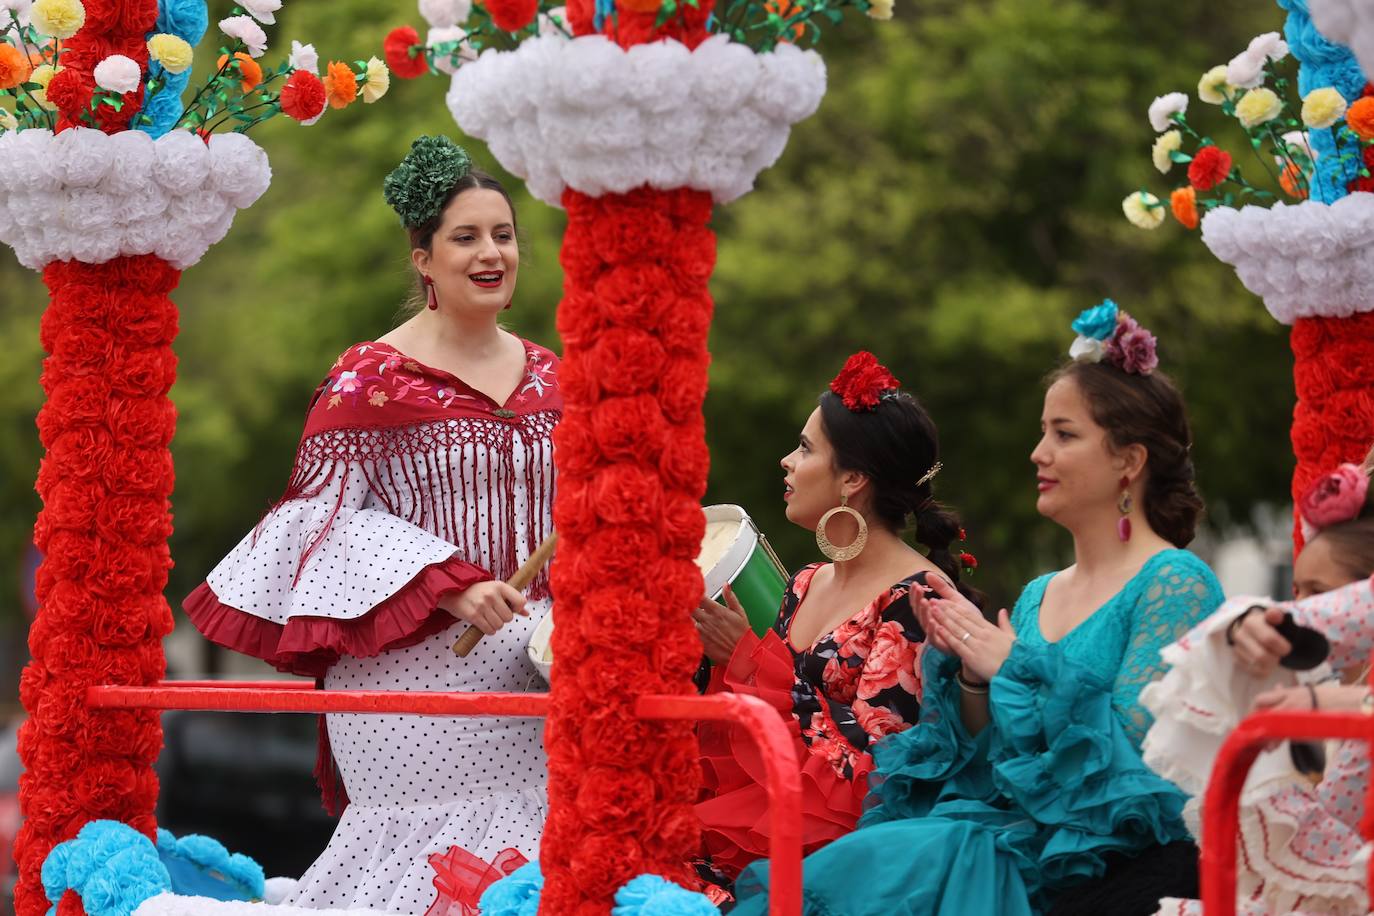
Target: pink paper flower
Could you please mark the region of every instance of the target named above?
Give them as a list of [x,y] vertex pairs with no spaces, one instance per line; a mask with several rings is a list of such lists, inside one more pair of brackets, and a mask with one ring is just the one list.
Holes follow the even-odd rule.
[[1335,470],[1317,479],[1309,488],[1300,501],[1299,510],[1302,519],[1315,529],[1320,529],[1354,519],[1359,516],[1368,494],[1369,476],[1356,465],[1351,463],[1343,463]]

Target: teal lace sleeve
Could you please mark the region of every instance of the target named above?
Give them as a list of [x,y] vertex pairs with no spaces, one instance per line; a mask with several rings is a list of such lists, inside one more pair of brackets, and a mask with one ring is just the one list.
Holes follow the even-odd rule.
[[1178,639],[1217,608],[1224,598],[1220,584],[1208,566],[1188,551],[1176,550],[1162,555],[1151,575],[1142,577],[1130,592],[1118,596],[1129,605],[1127,643],[1118,674],[1112,686],[1112,705],[1126,736],[1138,751],[1153,720],[1139,701],[1139,694],[1146,685],[1162,676],[1166,668],[1159,651]]

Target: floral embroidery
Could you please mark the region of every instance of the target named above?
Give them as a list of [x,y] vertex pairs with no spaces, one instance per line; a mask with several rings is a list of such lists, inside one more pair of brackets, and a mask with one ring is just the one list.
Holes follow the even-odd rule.
[[[346,397],[353,408],[364,404],[381,409],[392,401],[423,405],[436,405],[447,408],[459,402],[485,405],[489,399],[451,385],[435,384],[433,380],[435,373],[385,345],[360,344],[339,357],[335,363],[328,381],[330,395],[327,408],[342,406]],[[517,404],[539,399],[555,385],[555,358],[528,347],[526,376],[513,399]],[[351,369],[341,370],[342,365],[349,365]]]

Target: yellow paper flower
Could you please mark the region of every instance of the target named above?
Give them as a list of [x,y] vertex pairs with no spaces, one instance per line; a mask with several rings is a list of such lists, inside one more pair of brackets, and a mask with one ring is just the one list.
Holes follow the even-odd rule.
[[160,33],[152,36],[147,42],[150,58],[160,64],[169,74],[181,74],[193,64],[193,47],[183,39],[173,34]]
[[866,12],[869,17],[876,20],[885,21],[892,19],[894,6],[894,0],[870,0],[870,4]]
[[1343,96],[1334,88],[1328,87],[1314,90],[1304,97],[1301,118],[1308,128],[1321,129],[1330,127],[1345,114],[1347,103]]
[[1199,99],[1205,103],[1220,105],[1235,94],[1236,88],[1227,81],[1227,65],[1218,65],[1205,72],[1199,82],[1197,90]]
[[58,108],[46,98],[46,89],[48,84],[59,69],[49,64],[43,64],[34,68],[29,80],[32,83],[38,84],[40,88],[31,91],[31,95],[41,108],[48,111],[54,111]]
[[0,107],[0,130],[7,131],[17,130],[18,125],[17,120],[13,114],[6,109]]
[[1278,96],[1270,89],[1262,87],[1248,91],[1236,105],[1235,111],[1237,117],[1245,127],[1252,128],[1274,119],[1282,112],[1283,105]]
[[1152,162],[1159,172],[1166,173],[1171,169],[1173,163],[1170,154],[1180,149],[1182,144],[1182,133],[1176,129],[1162,134],[1157,137],[1152,148]]
[[1128,221],[1139,228],[1150,230],[1157,228],[1165,219],[1165,208],[1157,197],[1144,191],[1137,191],[1127,196],[1122,203],[1122,210]]
[[67,39],[74,35],[82,26],[85,20],[85,10],[80,0],[36,0],[31,9],[31,24],[40,34],[59,39]]
[[387,93],[390,83],[390,72],[384,63],[374,56],[367,61],[365,73],[365,81],[360,89],[364,103],[375,103]]

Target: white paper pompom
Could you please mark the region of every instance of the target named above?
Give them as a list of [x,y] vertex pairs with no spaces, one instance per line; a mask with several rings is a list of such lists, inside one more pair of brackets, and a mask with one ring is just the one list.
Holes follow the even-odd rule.
[[110,168],[112,160],[110,153],[109,136],[98,130],[78,127],[66,130],[53,137],[49,145],[45,163],[49,174],[61,185],[68,188],[94,186],[106,175]]
[[447,28],[464,23],[470,15],[471,7],[471,0],[419,0],[419,12],[431,28]]
[[1295,205],[1276,204],[1272,207],[1214,208],[1201,221],[1202,240],[1219,260],[1232,266],[1244,285],[1261,298],[1269,312],[1284,325],[1306,316],[1341,317],[1374,310],[1374,283],[1363,282],[1364,254],[1374,243],[1374,194],[1357,191],[1330,205],[1308,200]]
[[670,39],[624,49],[600,35],[568,39],[549,35],[526,40],[514,52],[487,51],[455,72],[445,100],[463,132],[484,140],[504,167],[525,179],[531,194],[557,207],[565,186],[594,195],[647,185],[665,189],[688,187],[709,191],[720,203],[749,191],[758,172],[778,159],[792,124],[814,112],[825,91],[825,69],[818,54],[788,46],[760,56],[718,35],[692,50]]

